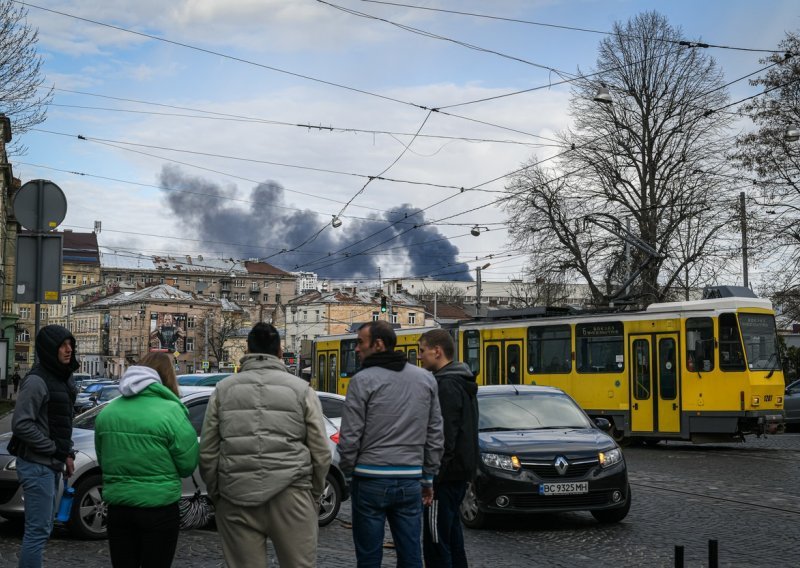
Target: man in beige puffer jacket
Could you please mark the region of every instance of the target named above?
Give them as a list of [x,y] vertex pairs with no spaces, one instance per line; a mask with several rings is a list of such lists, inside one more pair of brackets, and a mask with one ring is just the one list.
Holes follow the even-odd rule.
[[200,471],[216,509],[217,524],[227,566],[238,567],[267,567],[266,538],[272,540],[281,566],[312,567],[316,565],[319,501],[331,459],[320,402],[316,394],[305,381],[287,372],[282,360],[279,334],[271,324],[257,323],[250,332],[247,341],[248,354],[241,359],[241,371],[219,382],[209,401],[203,426],[200,447]]

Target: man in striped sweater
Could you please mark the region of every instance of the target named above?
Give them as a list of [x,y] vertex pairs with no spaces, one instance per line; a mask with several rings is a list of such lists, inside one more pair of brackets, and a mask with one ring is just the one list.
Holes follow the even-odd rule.
[[343,413],[339,441],[340,466],[345,475],[351,476],[353,536],[359,568],[381,566],[385,520],[389,520],[400,566],[422,567],[422,560],[420,541],[423,505],[429,505],[433,497],[432,481],[438,470],[443,451],[444,437],[437,385],[432,373],[408,363],[403,352],[395,352],[396,336],[391,326],[385,321],[374,321],[363,325],[359,330],[356,351],[363,367],[350,381]]

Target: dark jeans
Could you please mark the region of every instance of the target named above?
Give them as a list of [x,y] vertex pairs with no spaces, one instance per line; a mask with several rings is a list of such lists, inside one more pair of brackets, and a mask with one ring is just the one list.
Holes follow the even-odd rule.
[[354,476],[352,483],[352,503],[353,537],[359,568],[380,568],[382,560],[385,522],[388,519],[397,555],[397,566],[405,568],[422,568],[420,537],[422,525],[422,502],[420,479],[377,479]]
[[114,568],[167,568],[171,566],[177,545],[179,530],[179,519],[178,502],[166,506],[149,508],[108,505],[108,532],[111,561]]
[[425,511],[424,519],[423,548],[426,568],[466,568],[468,565],[464,545],[464,538],[459,513],[460,505],[464,498],[467,486],[467,481],[443,481],[434,483],[434,501]]

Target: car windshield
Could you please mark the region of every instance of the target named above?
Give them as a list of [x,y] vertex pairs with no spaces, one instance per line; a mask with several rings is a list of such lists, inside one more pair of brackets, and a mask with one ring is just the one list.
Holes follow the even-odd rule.
[[589,428],[592,424],[581,409],[568,396],[558,393],[548,393],[538,392],[516,394],[483,396],[479,398],[479,430],[484,431],[547,429],[565,428]]
[[100,393],[98,399],[99,402],[105,402],[113,399],[121,395],[120,394],[119,387],[114,386],[112,387],[105,387]]
[[84,392],[91,393],[98,391],[103,388],[105,384],[98,383],[94,383],[94,384],[87,385],[85,389],[84,388]]

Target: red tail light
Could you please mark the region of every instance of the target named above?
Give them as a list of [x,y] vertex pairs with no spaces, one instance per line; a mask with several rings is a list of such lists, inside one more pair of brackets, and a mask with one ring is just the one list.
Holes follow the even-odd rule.
[[339,433],[337,430],[335,433],[330,436],[330,439],[336,444],[340,443],[339,442]]

